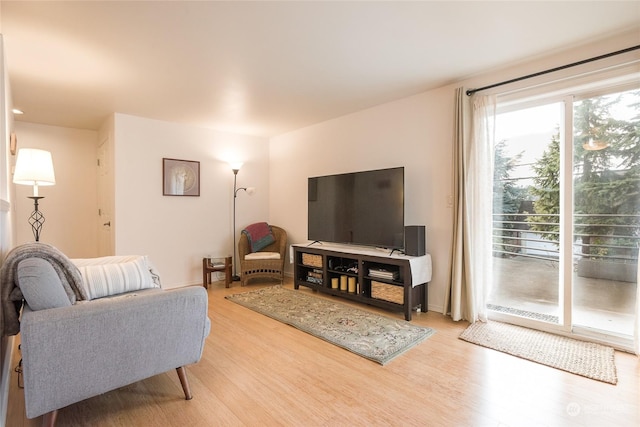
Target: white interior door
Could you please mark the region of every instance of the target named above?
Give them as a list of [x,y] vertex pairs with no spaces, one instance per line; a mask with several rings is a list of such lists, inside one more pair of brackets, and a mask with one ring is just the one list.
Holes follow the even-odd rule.
[[110,146],[109,138],[108,137],[100,142],[98,149],[98,158],[97,162],[98,168],[98,221],[97,225],[98,229],[98,256],[105,256],[113,255],[113,240],[112,229],[113,223],[111,209],[112,211],[112,172],[110,162],[109,150]]

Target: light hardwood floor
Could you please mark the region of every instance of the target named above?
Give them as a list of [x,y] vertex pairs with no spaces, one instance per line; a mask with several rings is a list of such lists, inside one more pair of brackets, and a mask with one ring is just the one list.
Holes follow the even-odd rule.
[[[457,323],[438,313],[414,313],[413,323],[437,329],[436,334],[386,365],[382,366],[224,299],[225,295],[259,289],[264,284],[251,284],[243,289],[236,283],[227,290],[221,281],[209,287],[209,315],[213,325],[201,362],[187,368],[194,400],[185,401],[176,372],[172,371],[59,410],[57,426],[256,426],[260,425],[305,426],[587,426],[640,426],[640,361],[635,355],[616,352],[616,362],[619,379],[617,386],[591,380],[458,340],[467,323]],[[12,374],[7,427],[40,426],[41,418],[29,420],[25,418],[23,392],[17,387],[16,374]],[[402,313],[378,312],[401,319]],[[14,350],[13,367],[20,357]],[[378,311],[363,305],[357,307]]]

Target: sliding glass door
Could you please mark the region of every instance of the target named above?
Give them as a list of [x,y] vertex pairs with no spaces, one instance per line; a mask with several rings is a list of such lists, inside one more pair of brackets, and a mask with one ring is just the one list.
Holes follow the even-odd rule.
[[577,96],[572,95],[545,102],[503,108],[496,120],[496,140],[494,166],[493,229],[493,286],[487,305],[495,317],[508,317],[510,321],[539,327],[596,336],[605,340],[632,339],[640,233],[640,91],[636,88],[616,88]]
[[[488,308],[494,311],[558,324],[560,315],[560,248],[559,227],[560,201],[557,192],[548,182],[559,174],[559,157],[555,151],[559,146],[559,129],[563,115],[563,103],[556,102],[502,113],[496,118],[496,126],[493,198],[493,274],[494,280]],[[536,204],[546,203],[546,210],[536,210]]]
[[573,303],[573,324],[577,327],[583,327],[617,336],[632,336],[637,281],[640,205],[640,91],[629,90],[593,95],[575,99],[573,109],[573,253],[574,264]]

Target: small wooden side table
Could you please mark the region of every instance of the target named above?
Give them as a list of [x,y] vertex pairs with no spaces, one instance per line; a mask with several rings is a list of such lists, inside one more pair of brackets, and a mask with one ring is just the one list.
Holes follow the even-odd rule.
[[[225,287],[229,289],[232,279],[232,257],[227,255],[224,259],[224,264],[221,263],[222,258],[203,258],[203,286],[208,289],[208,286],[211,282],[211,272],[225,272]],[[218,260],[219,262],[214,262],[214,260]]]

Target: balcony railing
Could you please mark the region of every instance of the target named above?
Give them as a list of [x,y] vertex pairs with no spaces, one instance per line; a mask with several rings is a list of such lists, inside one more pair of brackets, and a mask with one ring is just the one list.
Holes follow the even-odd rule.
[[[590,214],[576,214],[573,218],[573,255],[575,261],[584,258],[636,264],[638,260],[638,248],[640,244],[640,215]],[[507,213],[498,213],[493,215],[493,256],[506,257],[515,256],[552,261],[559,261],[559,215],[549,214]]]

